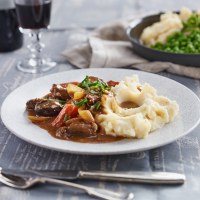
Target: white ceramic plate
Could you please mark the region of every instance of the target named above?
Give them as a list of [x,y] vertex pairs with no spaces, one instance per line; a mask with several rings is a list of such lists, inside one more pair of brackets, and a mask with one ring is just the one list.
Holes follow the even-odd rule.
[[[20,138],[26,141],[42,147],[65,152],[81,154],[91,154],[95,155],[112,154],[118,154],[142,151],[158,147],[172,142],[192,131],[200,122],[200,102],[197,96],[190,90],[184,86],[170,79],[154,74],[131,70],[117,69],[87,69],[83,70],[76,70],[63,72],[43,77],[29,82],[13,91],[5,100],[2,106],[1,113],[2,120],[6,127],[13,133]],[[173,100],[176,100],[180,107],[180,112],[173,122],[166,125],[163,128],[152,133],[145,139],[141,139],[129,140],[125,139],[121,141],[111,143],[99,144],[76,143],[76,142],[67,141],[56,139],[50,136],[46,131],[31,123],[27,118],[25,110],[25,103],[30,99],[43,96],[50,90],[52,83],[60,83],[72,81],[81,81],[87,75],[97,76],[105,80],[122,80],[125,76],[129,76],[136,73],[142,83],[146,82],[149,83],[157,89],[159,95],[163,95],[168,97]]]

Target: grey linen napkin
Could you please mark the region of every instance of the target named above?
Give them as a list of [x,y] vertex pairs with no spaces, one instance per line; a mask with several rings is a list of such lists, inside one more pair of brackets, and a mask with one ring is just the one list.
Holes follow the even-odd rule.
[[133,52],[132,44],[131,44],[126,35],[126,29],[131,20],[127,19],[125,20],[121,20],[111,23],[105,25],[97,29],[90,34],[86,42],[79,45],[71,49],[67,49],[62,53],[67,59],[70,63],[80,68],[106,68],[117,67],[115,68],[124,67],[128,67],[133,69],[137,69],[148,72],[157,73],[162,71],[166,71],[171,73],[185,76],[193,78],[200,79],[200,68],[194,67],[190,67],[176,64],[168,62],[151,62],[139,56]]

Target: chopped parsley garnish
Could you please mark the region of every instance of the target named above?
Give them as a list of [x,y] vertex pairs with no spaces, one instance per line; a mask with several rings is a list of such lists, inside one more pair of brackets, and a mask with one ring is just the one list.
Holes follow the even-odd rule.
[[90,89],[89,88],[89,84],[91,83],[88,76],[86,76],[86,77],[82,82],[78,84],[78,86],[86,90]]
[[99,100],[103,94],[105,92],[111,88],[108,84],[103,81],[102,80],[95,77],[86,76],[84,80],[78,84],[78,86],[85,90],[87,94],[86,97],[78,102],[73,103],[77,106],[83,106],[86,104],[93,109],[98,110],[99,110],[101,103]]
[[66,101],[63,100],[55,99],[55,101],[62,105],[66,104]]
[[93,106],[93,107],[95,110],[99,110],[100,106],[101,106],[101,102],[100,101],[96,102]]
[[83,99],[78,102],[74,102],[75,105],[77,106],[81,106],[85,105],[88,101],[88,100],[89,99],[85,98]]
[[99,95],[100,94],[101,96],[101,92],[93,90],[90,90],[90,93]]
[[89,76],[86,76],[86,77],[82,82],[78,84],[78,86],[89,92],[93,94],[97,94],[102,95],[106,90],[110,90],[110,86],[104,82],[99,79],[97,79],[93,81],[90,80]]
[[58,99],[50,98],[46,98],[46,99],[55,101],[62,105],[65,105],[67,103],[65,102],[67,101]]

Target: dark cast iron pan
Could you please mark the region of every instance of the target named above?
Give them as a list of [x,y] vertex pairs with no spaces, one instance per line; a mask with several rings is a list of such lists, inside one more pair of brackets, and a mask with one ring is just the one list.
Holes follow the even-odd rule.
[[152,61],[163,61],[170,62],[183,65],[192,66],[196,66],[200,67],[200,54],[196,54],[172,53],[156,50],[143,45],[140,41],[139,39],[141,35],[144,28],[153,24],[154,23],[159,21],[161,13],[160,14],[152,15],[145,17],[141,19],[137,19],[130,23],[129,27],[127,29],[127,34],[129,38],[129,39],[133,45],[133,49],[136,53],[144,58],[145,58]]

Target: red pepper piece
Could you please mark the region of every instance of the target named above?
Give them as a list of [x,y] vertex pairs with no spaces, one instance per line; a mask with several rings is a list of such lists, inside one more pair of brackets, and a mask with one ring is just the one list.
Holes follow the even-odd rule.
[[119,82],[113,81],[111,80],[107,82],[108,85],[112,87],[113,87],[119,84]]
[[66,104],[62,109],[58,115],[54,120],[52,123],[52,126],[56,127],[60,127],[64,125],[64,120],[66,114],[69,118],[73,118],[77,116],[78,114],[78,107],[76,105],[72,104]]

